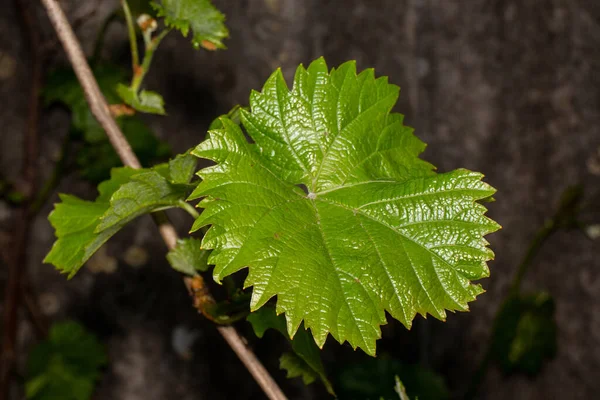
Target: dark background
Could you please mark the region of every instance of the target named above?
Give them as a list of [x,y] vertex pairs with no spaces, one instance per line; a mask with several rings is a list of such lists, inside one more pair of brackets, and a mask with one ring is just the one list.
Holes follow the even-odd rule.
[[[446,323],[418,318],[411,335],[395,322],[385,327],[379,348],[401,358],[426,364],[443,374],[455,395],[465,389],[489,339],[491,321],[533,234],[554,211],[564,188],[577,182],[585,185],[583,220],[585,224],[600,223],[600,2],[593,0],[275,0],[219,1],[214,2],[226,15],[231,34],[226,52],[193,51],[187,40],[173,33],[162,43],[145,86],[164,94],[169,116],[144,118],[177,153],[200,143],[211,120],[237,103],[246,104],[250,89],[258,89],[273,70],[281,66],[289,82],[297,65],[324,55],[330,67],[355,58],[360,69],[373,67],[403,89],[397,109],[429,146],[424,157],[443,171],[463,167],[483,172],[497,190],[496,202],[489,204],[489,215],[504,227],[488,238],[497,257],[490,265],[491,278],[481,281],[487,292],[471,305],[471,313],[450,314]],[[41,261],[55,239],[47,218],[56,194],[35,219],[27,251],[29,275],[46,316],[59,320],[67,317],[80,319],[108,345],[110,363],[94,399],[261,399],[262,393],[212,326],[194,313],[178,274],[166,267],[164,247],[150,218],[141,218],[108,243],[95,265],[119,264],[114,274],[85,269],[69,282]],[[505,376],[492,367],[482,384],[481,399],[593,399],[600,391],[600,245],[579,231],[557,233],[543,249],[525,278],[524,290],[546,290],[555,297],[559,344],[558,355],[535,377]],[[0,170],[6,179],[19,178],[30,81],[29,55],[12,1],[2,0],[0,8]],[[90,53],[100,22],[118,6],[118,0],[61,1],[72,20],[80,20],[76,32]],[[39,162],[42,177],[52,168],[70,120],[64,109],[44,109],[40,123],[41,151]],[[313,398],[324,395],[318,383],[305,389],[299,380],[287,381],[276,360],[285,344],[275,335],[253,346],[290,398]],[[123,23],[111,26],[103,55],[128,66],[127,39]],[[39,6],[37,17],[45,45],[56,47],[44,69],[67,63],[47,18]],[[172,339],[175,326],[197,332],[193,359],[184,361],[173,349]],[[93,187],[71,173],[62,180],[58,191],[93,198]],[[15,209],[0,200],[0,244],[6,246],[10,239]],[[351,348],[328,341],[324,360],[331,366],[353,356]],[[24,317],[19,327],[21,365],[34,339],[32,325]],[[190,225],[187,217],[176,212],[172,216],[183,233]],[[6,267],[0,268],[0,291],[6,280]],[[251,336],[243,323],[239,330]]]

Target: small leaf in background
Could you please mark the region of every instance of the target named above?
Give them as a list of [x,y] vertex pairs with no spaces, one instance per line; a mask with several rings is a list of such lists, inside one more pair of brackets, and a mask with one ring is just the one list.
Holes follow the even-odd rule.
[[545,362],[553,358],[557,350],[557,329],[554,317],[555,306],[553,298],[544,292],[535,294],[514,296],[506,300],[499,311],[494,325],[492,339],[492,356],[498,363],[505,373],[520,372],[532,375],[538,374]]
[[213,276],[216,281],[247,267],[248,275],[244,285],[253,289],[251,311],[257,310],[273,297],[277,297],[277,311],[286,315],[289,336],[303,323],[312,333],[318,346],[323,346],[329,333],[340,343],[347,342],[373,356],[376,352],[376,342],[381,336],[380,326],[386,323],[386,311],[409,328],[417,313],[445,320],[447,311],[468,311],[469,305],[484,289],[474,281],[490,276],[487,263],[494,255],[483,236],[499,229],[499,225],[485,216],[486,208],[477,201],[494,195],[496,190],[483,181],[481,173],[460,169],[445,173],[436,173],[433,166],[418,157],[425,146],[403,122],[403,115],[391,113],[399,94],[399,88],[388,83],[387,78],[376,78],[372,69],[357,74],[355,62],[348,62],[330,71],[322,58],[297,69],[292,89],[288,88],[280,69],[272,74],[261,91],[250,95],[250,110],[238,110],[249,141],[241,127],[226,117],[221,118],[222,128],[211,130],[207,139],[192,152],[197,156],[217,163],[198,172],[202,181],[189,199],[203,198],[198,207],[205,209],[193,226],[193,230],[212,225],[203,239],[203,248],[214,249],[208,261],[215,265]]
[[161,95],[155,92],[143,90],[138,93],[131,88],[123,84],[119,83],[116,90],[120,98],[127,104],[139,112],[162,115],[165,115],[164,105],[164,101]]
[[166,26],[177,29],[186,37],[191,29],[193,33],[192,39],[192,43],[195,48],[203,47],[208,50],[223,49],[227,47],[221,41],[229,36],[229,32],[224,24],[225,16],[212,5],[211,1],[207,0],[158,0],[151,4],[157,12],[157,17],[164,17]]
[[197,163],[197,158],[190,154],[190,151],[186,152],[186,153],[178,155],[173,159],[169,163],[169,172],[170,178],[172,183],[184,184],[188,184],[192,179],[196,171]]
[[172,267],[179,272],[192,276],[196,275],[199,272],[203,272],[208,270],[209,266],[207,263],[209,252],[201,249],[201,240],[193,238],[179,239],[176,247],[168,252],[167,259]]
[[362,362],[346,365],[336,372],[336,389],[340,399],[398,399],[398,393],[394,384],[397,376],[404,385],[406,395],[412,399],[427,400],[444,400],[449,399],[449,392],[442,378],[433,371],[429,369],[415,365],[404,364],[383,354],[376,359],[370,358]]
[[100,368],[107,363],[107,356],[103,345],[92,335],[76,322],[64,322],[54,324],[51,329],[47,340],[39,344],[30,352],[27,363],[27,379],[25,387],[27,400],[89,400],[92,395],[96,382],[100,376]]
[[314,382],[319,377],[317,373],[303,360],[295,353],[288,352],[283,354],[280,358],[280,369],[287,371],[286,377],[289,379],[298,377],[302,377],[304,385],[308,385]]
[[300,328],[291,340],[286,327],[286,321],[283,315],[277,315],[274,307],[266,306],[248,315],[247,319],[251,324],[255,333],[259,338],[263,337],[266,330],[271,329],[277,330],[291,343],[293,351],[299,360],[292,359],[289,355],[284,358],[280,359],[280,367],[285,368],[288,372],[288,377],[302,376],[306,384],[306,380],[313,376],[318,376],[330,394],[335,395],[332,385],[328,379],[323,365],[321,360],[320,351],[308,331]]
[[168,164],[162,164],[150,169],[135,170],[127,167],[113,169],[110,180],[102,182],[98,187],[99,195],[95,201],[86,201],[70,195],[60,195],[61,203],[56,204],[54,209],[48,218],[54,228],[57,240],[43,262],[54,264],[61,272],[68,273],[71,278],[91,256],[111,237],[130,221],[142,215],[156,211],[180,206],[191,190],[191,185],[173,183],[160,172],[164,170],[168,172]]

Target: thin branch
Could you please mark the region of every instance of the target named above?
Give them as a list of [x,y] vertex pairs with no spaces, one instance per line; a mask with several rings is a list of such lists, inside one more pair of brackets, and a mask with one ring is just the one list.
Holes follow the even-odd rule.
[[20,15],[23,29],[29,45],[31,56],[31,78],[26,82],[31,82],[27,125],[24,137],[23,172],[23,179],[26,201],[21,205],[16,222],[11,249],[13,250],[12,256],[8,261],[8,279],[4,302],[4,326],[0,372],[0,399],[8,398],[10,386],[10,381],[16,358],[18,315],[22,294],[22,288],[27,262],[27,254],[26,249],[29,236],[32,215],[30,206],[35,189],[37,174],[36,162],[38,157],[38,126],[40,106],[39,102],[42,79],[42,65],[40,39],[32,13],[30,9],[31,3],[24,0],[15,0],[15,5]]
[[[140,163],[117,125],[111,116],[108,105],[96,82],[79,43],[72,30],[64,13],[56,0],[41,0],[44,6],[83,88],[92,112],[106,132],[113,146],[124,164],[133,168],[140,168]],[[241,360],[268,397],[274,400],[284,400],[286,397],[273,379],[251,350],[247,347],[242,338],[233,327],[216,327]],[[177,236],[175,229],[168,221],[164,213],[155,213],[155,220],[158,224],[160,233],[168,248],[172,249],[176,246]]]
[[146,44],[145,52],[141,66],[137,67],[132,79],[131,88],[137,93],[149,69],[153,59],[154,54],[156,50],[161,42],[171,30],[165,29],[156,37]]

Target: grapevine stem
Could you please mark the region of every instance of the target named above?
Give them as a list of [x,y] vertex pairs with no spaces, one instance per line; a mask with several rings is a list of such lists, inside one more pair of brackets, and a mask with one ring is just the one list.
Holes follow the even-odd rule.
[[139,66],[139,56],[137,42],[137,38],[133,18],[130,9],[126,0],[121,0],[121,2],[125,17],[128,29],[128,32],[131,50],[133,75],[135,76],[138,72]]
[[[98,86],[79,43],[64,13],[57,0],[41,0],[81,84],[92,112],[98,121],[105,130],[113,146],[125,165],[134,168],[141,168],[140,163],[120,129],[111,116],[108,105]],[[276,400],[283,400],[287,399],[277,384],[252,351],[247,346],[242,338],[232,326],[218,326],[217,329],[246,367],[263,390],[269,399]],[[155,213],[155,219],[158,223],[160,233],[169,249],[173,249],[177,242],[177,235],[175,229],[168,221],[165,213]]]
[[131,89],[137,93],[149,69],[153,59],[154,54],[159,45],[164,38],[171,30],[165,29],[155,38],[146,43],[145,53],[143,58],[142,65],[138,67],[134,73],[131,85]]

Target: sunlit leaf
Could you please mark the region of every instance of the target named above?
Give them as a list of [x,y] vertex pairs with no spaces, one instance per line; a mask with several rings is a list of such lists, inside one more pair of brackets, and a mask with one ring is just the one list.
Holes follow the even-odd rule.
[[425,146],[403,123],[402,115],[391,113],[400,89],[388,83],[386,78],[375,78],[373,70],[366,70],[357,75],[354,61],[329,71],[323,59],[318,59],[307,68],[299,67],[290,91],[279,69],[270,77],[261,92],[253,92],[250,98],[250,111],[240,110],[242,125],[252,142],[248,141],[241,128],[226,117],[221,118],[222,128],[210,131],[208,138],[192,152],[199,157],[212,160],[217,164],[198,172],[202,181],[189,199],[203,198],[199,205],[204,210],[193,229],[213,225],[203,239],[203,248],[214,249],[208,262],[215,265],[214,277],[217,281],[243,268],[250,269],[244,286],[253,286],[251,309],[256,310],[277,295],[277,313],[286,313],[288,334],[292,337],[302,322],[310,329],[318,345],[322,347],[329,332],[340,342],[346,341],[374,356],[381,325],[386,323],[385,310],[409,328],[417,312],[444,320],[447,310],[467,311],[469,302],[484,290],[472,281],[489,276],[487,261],[494,257],[483,236],[498,229],[499,225],[485,216],[486,208],[477,201],[488,198],[496,191],[482,180],[483,174],[460,169],[445,173],[434,173],[432,165],[418,158]]

